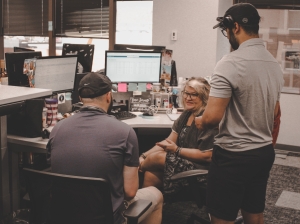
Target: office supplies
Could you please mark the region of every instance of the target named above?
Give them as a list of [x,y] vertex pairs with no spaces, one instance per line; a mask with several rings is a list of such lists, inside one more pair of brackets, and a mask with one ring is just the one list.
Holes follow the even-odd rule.
[[14,86],[20,86],[29,87],[29,83],[27,75],[23,74],[23,72],[24,60],[36,57],[38,57],[42,56],[42,52],[28,51],[29,52],[23,51],[25,52],[9,52],[5,53],[6,68],[8,76],[8,84]]
[[118,92],[127,92],[127,83],[118,83]]
[[110,78],[112,82],[117,83],[123,82],[128,83],[148,83],[159,82],[161,62],[162,53],[160,52],[128,51],[105,51],[105,67],[106,75]]
[[51,90],[56,93],[61,92],[72,91],[74,86],[74,81],[77,62],[77,55],[70,55],[68,56],[55,56],[38,58],[36,61],[36,66],[34,78],[35,82],[35,88],[53,89]]
[[111,115],[115,116],[118,120],[124,120],[134,118],[136,117],[136,115],[127,111],[120,111],[118,112],[113,112],[109,115]]
[[146,92],[146,84],[148,83],[138,83],[138,90],[142,92]]
[[137,83],[128,83],[128,91],[136,91],[137,89]]

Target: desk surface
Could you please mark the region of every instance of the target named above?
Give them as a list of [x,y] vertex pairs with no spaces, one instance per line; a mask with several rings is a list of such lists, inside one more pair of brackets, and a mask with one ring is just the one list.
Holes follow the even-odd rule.
[[[169,119],[166,114],[156,114],[155,116],[151,116],[145,117],[147,116],[142,116],[142,112],[134,112],[137,116],[138,117],[126,120],[121,121],[127,124],[133,128],[171,128],[174,122]],[[34,138],[30,138],[12,135],[8,135],[7,140],[9,144],[9,149],[16,151],[41,152],[45,152],[46,147],[48,140],[49,139],[43,139],[40,137]]]
[[45,96],[53,94],[51,89],[42,89],[36,88],[20,87],[16,86],[0,85],[0,105],[2,105],[16,102],[31,99]]

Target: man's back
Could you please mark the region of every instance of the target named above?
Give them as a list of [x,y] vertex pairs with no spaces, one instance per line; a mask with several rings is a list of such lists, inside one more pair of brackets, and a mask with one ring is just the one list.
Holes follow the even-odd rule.
[[48,145],[51,146],[51,164],[53,172],[74,175],[92,177],[100,177],[108,180],[112,187],[112,202],[114,211],[121,205],[124,199],[123,176],[123,166],[138,166],[138,143],[135,133],[132,128],[101,111],[95,110],[82,111],[58,123],[51,133]]
[[227,150],[234,151],[243,151],[271,144],[272,140],[271,136],[274,118],[274,110],[276,103],[279,99],[280,92],[283,84],[283,77],[281,69],[279,65],[269,52],[265,48],[261,39],[257,38],[253,38],[241,44],[239,49],[224,57],[216,66],[212,80],[211,96],[224,98],[231,97],[225,115],[220,124],[220,133],[216,138],[216,144]]

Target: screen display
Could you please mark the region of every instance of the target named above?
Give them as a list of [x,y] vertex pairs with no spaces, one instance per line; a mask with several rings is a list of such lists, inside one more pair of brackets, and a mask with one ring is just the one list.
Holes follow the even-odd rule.
[[42,58],[36,60],[36,65],[34,78],[35,80],[35,87],[37,88],[52,89],[53,92],[65,91],[72,90],[74,85],[74,79],[76,70],[77,60],[77,56],[71,56],[63,57],[58,56],[54,57],[50,57]]
[[161,60],[162,52],[155,52],[133,51],[106,51],[106,60],[105,67],[106,75],[110,78],[112,82],[116,83],[123,82],[148,83],[152,83],[159,82],[161,64]]

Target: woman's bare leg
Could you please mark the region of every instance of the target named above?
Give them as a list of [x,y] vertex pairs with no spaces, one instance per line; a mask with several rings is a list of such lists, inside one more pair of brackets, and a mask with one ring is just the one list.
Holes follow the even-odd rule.
[[160,151],[153,153],[149,154],[142,164],[141,167],[142,170],[145,171],[163,171],[164,169],[165,162],[166,156],[166,152],[164,151]]

